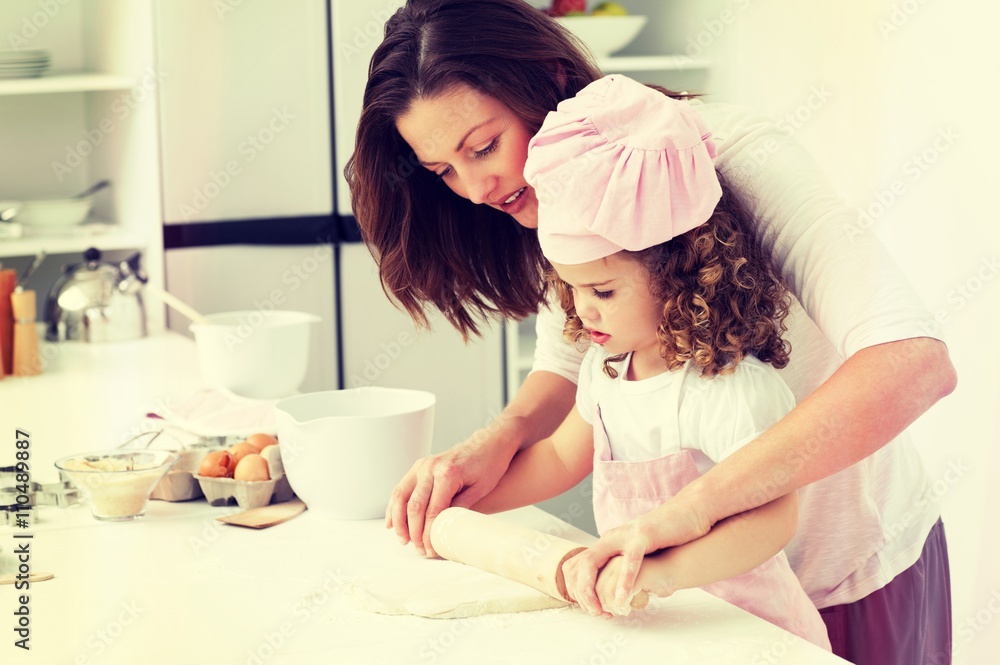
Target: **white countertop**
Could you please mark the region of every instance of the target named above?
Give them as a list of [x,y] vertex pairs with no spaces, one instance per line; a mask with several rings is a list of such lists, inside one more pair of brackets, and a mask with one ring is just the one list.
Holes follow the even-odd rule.
[[204,386],[196,359],[193,341],[177,333],[166,332],[133,341],[93,344],[80,342],[42,343],[43,373],[33,377],[6,377],[0,381],[0,467],[13,462],[15,429],[28,430],[32,439],[33,480],[45,483],[59,480],[53,462],[60,457],[74,453],[113,448],[140,433],[144,414],[188,396]]
[[[212,665],[344,663],[621,663],[816,664],[845,662],[780,629],[697,589],[682,592],[669,599],[653,599],[649,609],[626,618],[601,621],[572,608],[454,620],[375,615],[353,608],[343,592],[355,580],[391,568],[419,575],[436,562],[420,558],[411,547],[401,547],[380,521],[338,522],[309,511],[285,524],[259,531],[224,525],[213,519],[235,508],[214,508],[201,501],[174,504],[153,501],[143,519],[126,523],[99,523],[83,508],[42,507],[30,534],[32,570],[54,572],[56,578],[30,587],[31,652],[13,647],[16,594],[12,586],[0,586],[0,663],[80,664],[151,664]],[[201,387],[191,341],[171,334],[124,344],[64,349],[41,378],[1,381],[0,463],[13,459],[13,426],[32,431],[32,457],[42,482],[40,465],[61,455],[120,442],[156,399],[179,399]],[[508,518],[585,544],[594,538],[532,507],[506,514]],[[13,532],[0,526],[0,571],[12,567]]]

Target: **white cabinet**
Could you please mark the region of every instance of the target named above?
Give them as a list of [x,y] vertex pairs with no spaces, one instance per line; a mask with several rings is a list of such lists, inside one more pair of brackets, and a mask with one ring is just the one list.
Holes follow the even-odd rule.
[[[51,254],[77,254],[90,245],[103,249],[137,249],[143,251],[143,266],[155,284],[163,283],[159,158],[156,104],[157,90],[161,82],[153,65],[153,0],[88,0],[84,2],[5,0],[0,7],[0,34],[4,35],[3,49],[42,49],[50,51],[52,67],[40,78],[0,80],[0,198],[19,200],[69,197],[107,178],[113,186],[96,195],[94,209],[85,224],[55,233],[26,228],[23,239],[0,241],[0,257],[25,257],[43,250]],[[150,330],[163,328],[162,308],[149,308]]]
[[404,0],[388,0],[371,3],[348,0],[330,0],[330,28],[332,37],[331,54],[334,65],[333,88],[333,109],[336,125],[336,171],[338,212],[343,215],[352,215],[350,192],[343,170],[354,151],[355,134],[362,110],[364,92],[368,78],[368,66],[376,48],[383,38],[384,24],[390,16],[405,4]]
[[202,0],[160,0],[156,3],[157,15],[158,63],[163,80],[159,97],[162,132],[164,219],[167,224],[253,218],[329,215],[333,209],[327,32],[327,4],[324,0],[217,2]]
[[465,343],[457,331],[437,312],[428,312],[432,330],[417,330],[409,316],[395,307],[385,296],[378,277],[376,264],[364,244],[353,243],[340,246],[340,313],[345,324],[342,328],[344,388],[376,385],[428,390],[437,396],[434,433],[434,452],[441,451],[468,438],[475,430],[488,426],[503,408],[503,388],[502,337],[500,327],[494,324],[486,328],[482,337]]

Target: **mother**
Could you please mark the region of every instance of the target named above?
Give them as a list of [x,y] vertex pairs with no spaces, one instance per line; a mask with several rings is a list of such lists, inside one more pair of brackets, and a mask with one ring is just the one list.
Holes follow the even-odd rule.
[[[955,386],[956,378],[944,344],[926,334],[930,316],[873,235],[857,230],[857,214],[838,200],[809,156],[771,122],[734,107],[689,101],[712,131],[718,152],[716,168],[727,177],[757,221],[759,242],[772,254],[797,301],[788,322],[793,361],[782,373],[799,405],[774,426],[667,503],[634,522],[603,534],[598,544],[577,557],[572,586],[583,607],[600,609],[592,588],[598,569],[615,553],[637,562],[645,553],[697,539],[718,522],[799,489],[800,529],[786,550],[800,580],[826,621],[835,652],[856,663],[950,662],[950,594],[944,533],[926,475],[904,429]],[[562,311],[544,307],[543,260],[536,240],[537,198],[522,174],[529,141],[551,109],[602,75],[558,24],[520,0],[412,0],[386,23],[385,38],[372,59],[354,155],[346,170],[363,236],[378,263],[384,288],[419,324],[427,324],[426,307],[436,307],[467,338],[491,317],[521,318],[539,311],[534,370],[494,424],[446,452],[417,462],[394,491],[385,519],[402,540],[429,554],[428,523],[448,505],[471,506],[496,485],[516,451],[551,433],[572,406],[581,353],[561,341]],[[637,568],[627,565],[620,585],[629,591]]]

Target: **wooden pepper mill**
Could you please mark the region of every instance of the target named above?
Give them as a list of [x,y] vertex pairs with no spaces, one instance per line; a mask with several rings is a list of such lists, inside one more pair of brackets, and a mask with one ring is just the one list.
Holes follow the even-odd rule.
[[11,269],[0,270],[0,379],[5,374],[10,375],[12,371],[13,351],[13,315],[11,307],[11,296],[15,288],[17,280],[17,273]]
[[14,319],[13,344],[13,376],[32,376],[40,374],[41,370],[38,333],[36,321],[36,301],[35,292],[30,290],[16,290],[11,296],[11,301]]

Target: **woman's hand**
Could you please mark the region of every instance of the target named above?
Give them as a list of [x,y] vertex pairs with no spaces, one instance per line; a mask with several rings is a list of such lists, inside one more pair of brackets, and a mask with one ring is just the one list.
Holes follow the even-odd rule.
[[574,405],[575,385],[561,376],[545,371],[533,371],[525,380],[512,401],[489,427],[478,431],[466,441],[443,453],[418,460],[393,491],[386,512],[386,528],[394,528],[402,543],[413,542],[421,553],[434,556],[429,540],[430,524],[439,513],[451,506],[470,507],[495,488],[519,449],[551,435]]
[[[628,603],[636,589],[636,583],[645,556],[654,551],[691,542],[708,533],[711,525],[694,510],[689,510],[679,494],[663,505],[632,521],[605,532],[596,544],[567,561],[563,568],[568,594],[587,612],[596,616],[609,616],[613,614],[628,614]],[[618,555],[611,566],[605,566]]]
[[386,511],[386,528],[394,528],[403,545],[412,541],[420,553],[429,556],[435,555],[430,543],[430,526],[437,515],[450,506],[469,507],[494,489],[508,467],[519,446],[503,423],[499,421],[489,428],[478,431],[466,441],[442,453],[418,460],[393,490]]

